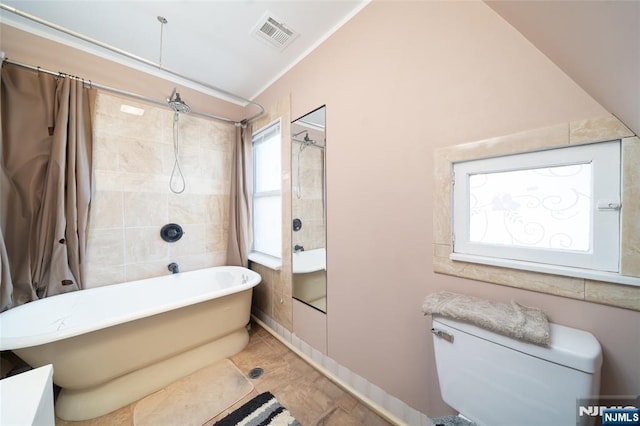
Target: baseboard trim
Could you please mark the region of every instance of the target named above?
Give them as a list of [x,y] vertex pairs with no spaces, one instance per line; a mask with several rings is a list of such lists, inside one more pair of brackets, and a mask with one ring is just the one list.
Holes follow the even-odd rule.
[[377,414],[394,425],[431,426],[432,422],[428,416],[412,408],[405,403],[389,394],[380,388],[313,348],[265,314],[255,310],[252,314],[252,319],[302,359],[327,378],[360,401]]

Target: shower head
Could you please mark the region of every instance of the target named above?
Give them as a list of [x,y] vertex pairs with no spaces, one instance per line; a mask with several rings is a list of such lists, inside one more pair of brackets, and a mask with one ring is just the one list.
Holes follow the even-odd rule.
[[174,88],[172,94],[167,98],[167,102],[169,106],[174,112],[179,113],[187,113],[191,111],[191,109],[180,97],[180,95],[176,88]]
[[316,144],[316,141],[309,138],[308,133],[306,133],[304,139],[304,143],[308,145],[309,144]]
[[[307,130],[303,130],[303,131],[293,135],[293,140],[302,144],[301,146],[315,145],[316,141],[312,139],[309,138],[308,132]],[[296,136],[298,136],[303,133],[306,133],[303,139],[301,140],[296,138]]]

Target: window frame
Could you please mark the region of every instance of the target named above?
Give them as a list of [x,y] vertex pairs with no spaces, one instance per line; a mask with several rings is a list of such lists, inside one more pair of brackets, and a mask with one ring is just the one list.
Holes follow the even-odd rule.
[[[622,187],[621,154],[621,140],[615,140],[598,143],[560,147],[544,150],[506,155],[468,161],[452,162],[451,215],[451,250],[450,259],[455,260],[548,273],[573,276],[590,276],[602,274],[619,273],[621,260],[620,233],[621,214],[620,209],[597,209],[598,202],[606,202],[620,203]],[[591,239],[589,251],[583,252],[510,246],[471,242],[469,236],[470,211],[469,202],[469,176],[476,174],[560,166],[585,163],[592,163],[592,184],[593,198],[591,202]],[[610,173],[613,168],[618,174]]]
[[[251,260],[276,269],[280,268],[282,261],[282,153],[282,121],[280,118],[252,133],[252,164],[253,176],[251,200],[252,210],[252,238],[249,256]],[[277,252],[266,250],[262,247],[256,249],[255,245],[256,239],[256,235],[260,234],[260,230],[256,228],[258,216],[256,213],[256,199],[267,199],[270,198],[275,199],[279,207],[279,216],[271,221],[271,226],[277,227],[280,231],[275,233],[279,238],[277,246]],[[256,146],[260,144],[265,143],[273,139],[277,140],[278,148],[278,164],[274,168],[274,173],[278,173],[278,188],[260,191],[256,190],[260,186],[257,181],[258,177],[257,169],[259,160],[259,156],[256,152]],[[272,136],[270,132],[277,132]]]

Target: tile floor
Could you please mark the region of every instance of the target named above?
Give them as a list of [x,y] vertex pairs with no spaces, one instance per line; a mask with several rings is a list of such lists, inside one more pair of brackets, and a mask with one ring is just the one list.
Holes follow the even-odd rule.
[[[251,380],[255,389],[242,400],[205,424],[209,426],[260,393],[270,391],[291,413],[303,426],[349,426],[353,425],[382,426],[390,424],[346,392],[319,373],[260,326],[252,324],[249,343],[243,351],[230,359],[245,374],[255,367],[261,367],[265,373],[259,378]],[[56,418],[56,426],[99,426],[132,425],[135,402],[110,414],[84,422],[66,422]]]

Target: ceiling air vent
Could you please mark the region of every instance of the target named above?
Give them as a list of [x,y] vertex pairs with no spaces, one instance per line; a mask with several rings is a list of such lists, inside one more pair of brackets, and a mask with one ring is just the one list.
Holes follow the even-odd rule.
[[280,50],[282,50],[292,42],[296,38],[298,34],[286,26],[271,14],[272,13],[266,12],[254,27],[251,34],[258,39],[266,41],[271,45]]

